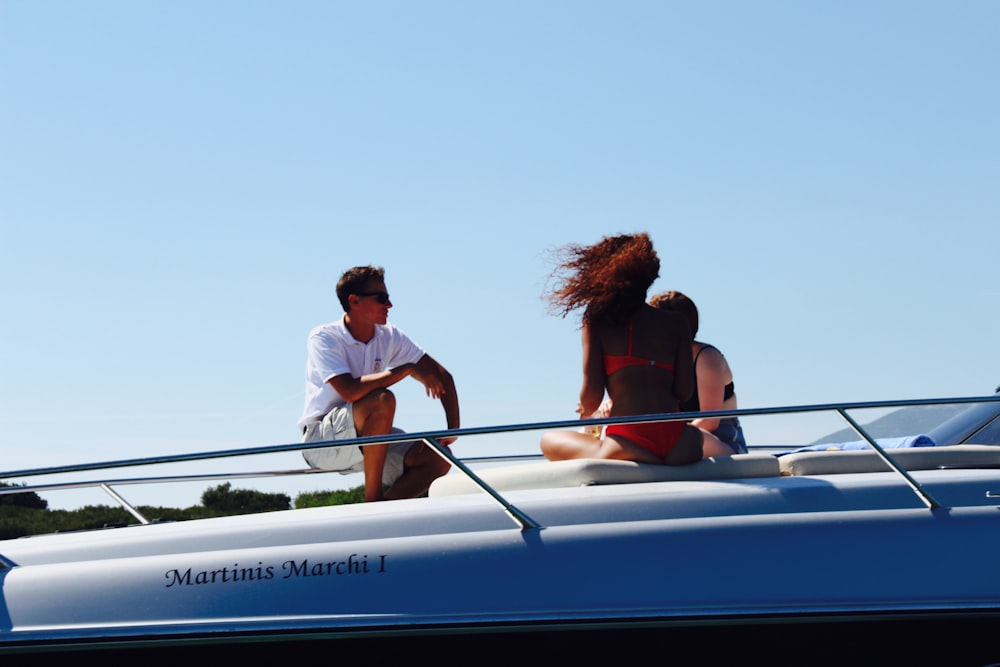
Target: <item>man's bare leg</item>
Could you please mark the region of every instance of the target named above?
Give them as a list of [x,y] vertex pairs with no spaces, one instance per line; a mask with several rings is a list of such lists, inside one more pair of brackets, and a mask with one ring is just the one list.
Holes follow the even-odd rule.
[[388,490],[385,494],[386,499],[414,498],[424,495],[433,481],[447,473],[450,468],[450,463],[444,459],[431,447],[419,442],[413,444],[406,453],[404,460],[404,472]]
[[[376,390],[353,404],[356,433],[360,437],[365,437],[390,434],[392,427],[396,405],[395,395],[390,390]],[[365,494],[366,502],[383,500],[382,483],[383,471],[388,449],[387,443],[378,445],[367,445],[361,448],[364,460]]]

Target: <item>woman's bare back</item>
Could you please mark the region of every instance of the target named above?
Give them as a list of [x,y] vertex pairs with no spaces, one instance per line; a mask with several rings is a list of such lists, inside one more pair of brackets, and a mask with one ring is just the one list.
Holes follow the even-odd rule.
[[[678,314],[645,306],[638,311],[626,325],[600,327],[596,332],[604,357],[629,355],[649,361],[643,364],[627,365],[606,376],[607,393],[612,402],[612,416],[622,416],[676,412],[679,408],[679,402],[689,397],[693,389],[693,364],[691,358],[691,340],[686,320]],[[628,347],[631,334],[631,353]]]

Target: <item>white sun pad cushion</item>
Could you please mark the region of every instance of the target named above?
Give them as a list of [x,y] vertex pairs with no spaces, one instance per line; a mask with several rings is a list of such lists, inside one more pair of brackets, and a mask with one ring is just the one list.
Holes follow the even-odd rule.
[[[739,454],[728,457],[710,458],[687,466],[672,466],[603,459],[578,459],[552,462],[547,461],[473,470],[482,480],[497,491],[651,482],[714,480],[779,476],[781,472],[776,457],[769,454]],[[480,492],[478,485],[459,471],[453,472],[434,481],[428,495],[438,496]]]
[[[874,450],[853,450],[849,451],[816,451],[787,454],[777,458],[783,475],[795,476],[874,472],[884,472],[892,469]],[[885,452],[905,470],[928,470],[946,467],[1000,467],[1000,447],[988,445],[956,445],[952,446],[889,449]]]

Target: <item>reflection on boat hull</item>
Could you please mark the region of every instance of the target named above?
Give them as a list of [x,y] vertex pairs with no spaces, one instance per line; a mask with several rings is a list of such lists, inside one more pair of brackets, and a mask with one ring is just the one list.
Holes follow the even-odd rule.
[[136,638],[125,642],[91,642],[49,643],[44,647],[8,646],[1,654],[21,664],[60,664],[74,657],[115,660],[115,664],[140,664],[144,661],[182,661],[183,665],[264,664],[312,655],[323,661],[363,660],[376,655],[378,663],[454,665],[495,664],[510,660],[532,664],[541,659],[597,664],[604,661],[643,660],[643,664],[756,665],[886,665],[985,666],[1000,662],[1000,645],[995,641],[1000,624],[1000,611],[923,613],[823,615],[756,618],[699,619],[632,622],[522,624],[486,628],[470,625],[405,630],[382,627],[345,633],[291,631],[260,636],[236,635],[219,638],[191,636],[176,640]]

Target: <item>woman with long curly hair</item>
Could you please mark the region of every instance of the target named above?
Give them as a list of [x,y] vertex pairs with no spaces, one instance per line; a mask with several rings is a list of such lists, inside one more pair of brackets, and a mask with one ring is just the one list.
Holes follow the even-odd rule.
[[[679,412],[680,403],[692,396],[694,381],[691,334],[686,318],[680,313],[657,309],[646,303],[647,291],[659,274],[660,262],[647,233],[605,237],[593,246],[567,245],[556,251],[561,261],[550,277],[557,285],[548,296],[551,309],[562,317],[582,308],[583,383],[577,411],[584,419],[596,413],[607,392],[612,417],[637,416]],[[540,446],[547,459],[595,458],[618,459],[670,465],[686,465],[710,456],[732,455],[733,451],[713,435],[681,421],[607,425],[602,437],[571,430],[544,433]]]

